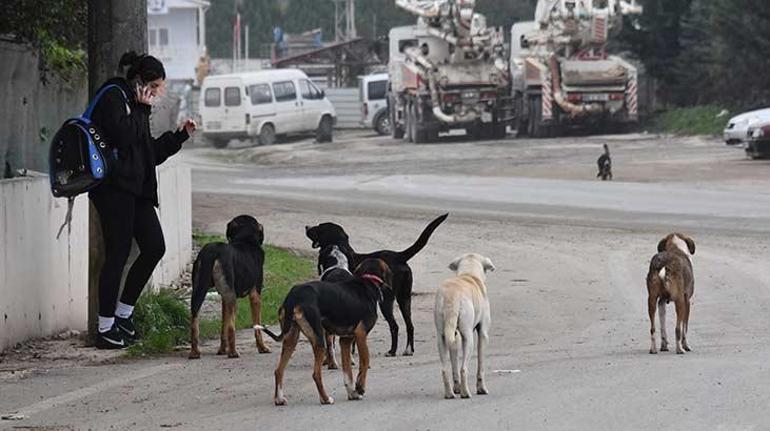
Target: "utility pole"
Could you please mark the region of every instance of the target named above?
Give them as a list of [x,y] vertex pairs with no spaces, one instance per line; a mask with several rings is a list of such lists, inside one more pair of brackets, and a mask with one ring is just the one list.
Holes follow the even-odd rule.
[[[88,0],[88,73],[89,99],[93,97],[96,91],[104,81],[117,75],[117,67],[122,54],[132,49],[139,54],[146,53],[148,49],[147,30],[147,0],[126,1],[122,0]],[[89,343],[93,340],[97,330],[98,312],[98,286],[99,276],[104,259],[104,247],[98,214],[92,204],[89,211],[89,260],[88,321]]]

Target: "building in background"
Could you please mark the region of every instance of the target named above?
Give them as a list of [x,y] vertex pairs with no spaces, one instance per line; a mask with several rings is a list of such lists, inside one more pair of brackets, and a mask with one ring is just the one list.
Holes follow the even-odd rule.
[[191,84],[196,80],[196,67],[200,58],[206,51],[205,22],[205,15],[211,3],[206,0],[148,0],[148,39],[149,47],[148,52],[162,61],[165,67],[168,81],[184,81]]

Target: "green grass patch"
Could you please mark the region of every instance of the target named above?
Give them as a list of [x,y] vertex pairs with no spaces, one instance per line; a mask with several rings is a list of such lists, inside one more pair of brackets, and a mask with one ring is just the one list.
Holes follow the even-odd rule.
[[[143,340],[128,349],[129,356],[137,356],[170,352],[175,347],[189,342],[190,311],[188,305],[172,291],[164,290],[157,293],[147,292],[141,296],[135,309],[135,322],[139,331],[143,334]],[[315,274],[315,263],[312,259],[300,256],[288,250],[269,245],[262,245],[265,252],[264,285],[262,292],[262,323],[271,324],[277,322],[277,310],[291,287],[296,284],[313,278]],[[249,300],[247,296],[238,300],[236,329],[248,328],[252,326]],[[221,323],[221,315],[212,319],[200,319],[200,338],[219,338]],[[226,242],[224,236],[196,233],[192,236],[195,243],[200,246],[213,242]]]
[[686,135],[719,135],[723,130],[728,120],[733,114],[728,112],[727,115],[719,115],[725,109],[721,107],[713,105],[703,105],[703,106],[680,108],[671,108],[657,115],[654,120],[654,126],[659,132]]

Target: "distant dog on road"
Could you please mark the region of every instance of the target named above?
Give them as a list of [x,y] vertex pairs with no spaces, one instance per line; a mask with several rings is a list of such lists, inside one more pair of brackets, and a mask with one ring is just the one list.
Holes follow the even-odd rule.
[[[237,304],[237,298],[249,295],[253,322],[255,326],[261,323],[261,292],[263,285],[263,275],[264,253],[261,247],[264,237],[263,228],[253,216],[239,215],[229,222],[226,231],[228,243],[217,242],[205,245],[200,251],[193,265],[192,281],[193,287],[191,303],[191,350],[188,359],[196,359],[200,358],[199,343],[199,312],[208,291],[211,287],[215,287],[222,299],[222,327],[218,355],[227,354],[231,359],[239,356],[235,346],[235,323]],[[270,349],[265,345],[261,332],[255,330],[256,344],[260,353],[269,353]]]
[[613,176],[612,171],[612,163],[609,149],[607,144],[604,144],[604,153],[597,159],[598,171],[597,178],[600,178],[604,181],[608,180],[612,180]]
[[648,292],[648,310],[651,328],[651,342],[650,353],[654,355],[658,352],[655,341],[655,313],[657,307],[661,329],[661,351],[668,351],[668,342],[665,323],[666,304],[673,300],[676,311],[676,351],[679,355],[691,350],[687,342],[687,338],[691,301],[694,291],[694,279],[692,263],[692,256],[695,252],[695,243],[691,238],[680,233],[671,233],[661,240],[658,245],[658,253],[652,258],[646,280]]
[[[434,317],[437,332],[438,348],[442,369],[445,399],[455,398],[455,394],[460,394],[462,398],[471,398],[468,383],[468,367],[472,351],[474,331],[478,334],[477,375],[477,394],[488,394],[485,382],[484,350],[488,342],[491,319],[490,308],[485,281],[485,273],[496,269],[490,259],[479,254],[471,253],[460,256],[449,265],[450,269],[456,272],[456,276],[443,281],[436,294]],[[459,345],[462,341],[462,365],[459,364]],[[447,358],[451,360],[452,381],[450,381],[450,365]]]
[[316,226],[306,228],[306,235],[312,242],[312,248],[322,248],[336,244],[346,256],[352,268],[356,267],[364,260],[370,258],[378,258],[384,260],[392,272],[393,276],[392,290],[388,289],[384,293],[384,299],[380,304],[381,312],[388,323],[391,335],[391,347],[385,356],[395,356],[398,342],[398,327],[393,314],[394,300],[397,301],[407,329],[407,342],[403,355],[410,355],[414,354],[414,329],[411,316],[411,299],[413,280],[412,271],[407,262],[424,248],[435,229],[447,218],[448,214],[444,214],[431,221],[414,244],[405,250],[398,252],[387,250],[382,250],[366,254],[359,254],[350,246],[349,238],[342,226],[332,223],[322,223]]
[[[356,269],[353,278],[338,282],[316,281],[296,285],[290,290],[279,309],[280,336],[257,324],[255,328],[263,331],[276,341],[282,341],[281,357],[275,371],[275,381],[274,404],[283,406],[288,402],[283,393],[283,380],[285,369],[295,349],[301,332],[307,337],[313,347],[314,357],[313,376],[322,404],[333,404],[334,400],[326,391],[322,379],[322,363],[326,353],[324,347],[327,334],[340,336],[344,381],[349,401],[361,399],[365,392],[367,374],[369,366],[369,351],[366,338],[377,320],[377,303],[381,300],[383,291],[389,289],[392,281],[390,270],[382,259],[366,259]],[[351,344],[355,341],[358,348],[360,365],[357,381],[353,382],[351,363]]]

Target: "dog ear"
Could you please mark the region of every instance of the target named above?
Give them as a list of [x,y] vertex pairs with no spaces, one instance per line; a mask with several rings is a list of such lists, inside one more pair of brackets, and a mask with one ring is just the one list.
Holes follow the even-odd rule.
[[695,245],[694,240],[693,240],[689,237],[683,237],[683,239],[686,243],[691,254],[692,255],[696,254],[695,253]]
[[669,236],[667,236],[660,241],[657,247],[657,249],[659,253],[665,251],[666,244],[668,237]]
[[226,236],[228,240],[228,241],[232,241],[235,231],[236,230],[238,226],[238,222],[234,219],[227,224],[226,229]]
[[482,262],[485,272],[491,272],[495,270],[496,269],[490,258],[484,257],[483,261]]
[[458,257],[450,263],[448,267],[451,271],[455,271],[456,272],[459,266],[459,264],[462,259],[462,257]]

